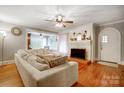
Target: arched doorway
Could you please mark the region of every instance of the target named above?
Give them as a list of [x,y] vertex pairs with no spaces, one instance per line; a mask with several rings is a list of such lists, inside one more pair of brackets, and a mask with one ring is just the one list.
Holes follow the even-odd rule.
[[99,58],[101,61],[105,61],[119,63],[121,58],[121,37],[120,33],[117,29],[109,27],[107,28],[106,28],[101,31],[100,32],[98,39],[98,46],[99,50],[98,48],[98,54]]

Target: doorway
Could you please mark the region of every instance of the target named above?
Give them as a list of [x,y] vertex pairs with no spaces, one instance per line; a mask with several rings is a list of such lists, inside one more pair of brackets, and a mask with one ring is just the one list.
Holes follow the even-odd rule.
[[100,32],[98,40],[98,44],[99,50],[98,49],[99,53],[97,54],[99,54],[99,58],[101,61],[105,61],[110,62],[119,63],[120,62],[121,50],[121,37],[120,33],[117,29],[109,27],[110,28],[106,28],[101,31]]

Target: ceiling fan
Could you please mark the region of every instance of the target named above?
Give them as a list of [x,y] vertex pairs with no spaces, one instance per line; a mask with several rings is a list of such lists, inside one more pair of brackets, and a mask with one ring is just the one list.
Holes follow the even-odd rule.
[[63,20],[64,16],[62,15],[57,15],[55,20],[46,20],[44,21],[56,22],[56,25],[54,26],[59,27],[66,27],[65,23],[66,24],[67,23],[71,24],[75,22],[71,21],[65,21]]

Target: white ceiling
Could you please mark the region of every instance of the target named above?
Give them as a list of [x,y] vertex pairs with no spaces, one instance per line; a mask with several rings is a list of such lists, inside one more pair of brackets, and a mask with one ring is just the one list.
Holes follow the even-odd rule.
[[[100,5],[98,6],[94,5],[90,6],[82,5],[78,6],[80,5],[72,6],[73,5],[59,6],[43,5],[39,6],[37,5],[34,5],[30,6],[0,6],[0,21],[1,21],[18,25],[20,25],[35,28],[39,29],[43,29],[45,30],[59,32],[60,30],[64,30],[68,29],[88,23],[95,23],[101,25],[106,23],[124,19],[124,6],[115,6],[111,5],[107,6],[103,5],[105,6]],[[55,23],[51,22],[43,21],[49,19],[47,20],[55,19],[56,15],[62,13],[60,14],[64,15],[64,20],[73,20],[74,22],[75,23],[71,25],[69,24],[68,23],[66,28],[59,28],[55,27]]]

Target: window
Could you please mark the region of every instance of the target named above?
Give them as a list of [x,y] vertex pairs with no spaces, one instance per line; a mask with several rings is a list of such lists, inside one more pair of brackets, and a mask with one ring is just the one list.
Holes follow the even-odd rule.
[[30,40],[30,48],[34,49],[39,48],[44,48],[49,47],[47,48],[57,50],[57,36],[56,35],[50,36],[52,35],[40,35],[38,32],[37,34],[31,33]]
[[31,39],[30,43],[30,47],[33,49],[38,48],[43,48],[43,37],[40,37],[40,35],[37,35],[31,34],[30,41]]
[[55,49],[56,51],[57,47],[57,36],[49,36],[48,39],[48,45],[50,49]]
[[102,41],[103,43],[107,43],[108,41],[108,36],[102,36]]
[[67,39],[67,34],[60,34],[59,37],[59,43],[58,41],[59,45],[59,52],[61,52],[65,54],[67,54],[68,50],[67,52],[67,43],[68,37]]

